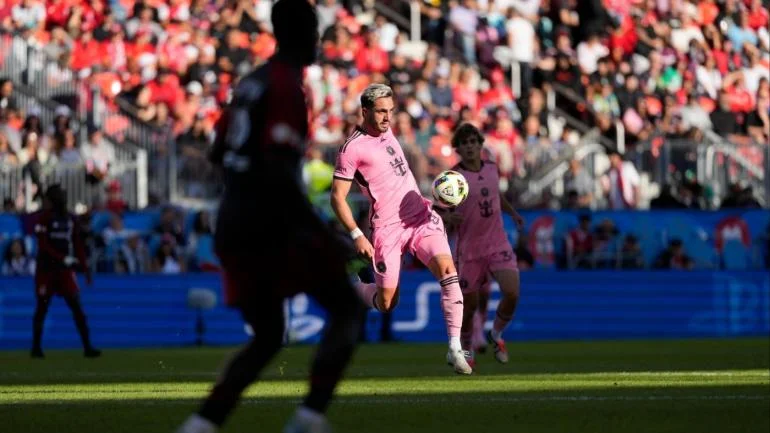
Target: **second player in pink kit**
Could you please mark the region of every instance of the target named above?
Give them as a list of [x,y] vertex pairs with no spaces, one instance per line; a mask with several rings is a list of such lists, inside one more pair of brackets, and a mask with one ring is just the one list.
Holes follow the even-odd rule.
[[[470,374],[472,370],[463,354],[460,337],[463,315],[463,300],[460,285],[441,217],[431,209],[433,203],[422,196],[400,145],[390,129],[394,108],[393,91],[383,84],[373,84],[362,93],[361,102],[364,121],[340,149],[334,175],[331,204],[340,221],[350,232],[358,252],[373,260],[376,284],[358,284],[359,294],[369,306],[383,312],[393,311],[398,302],[398,285],[403,253],[409,251],[427,266],[440,283],[442,292],[441,301],[449,337],[448,363],[460,374]],[[351,187],[354,180],[370,200],[370,220],[373,231],[371,243],[357,225],[346,199]]]
[[519,276],[515,255],[503,227],[502,212],[508,213],[520,227],[524,223],[522,218],[500,192],[498,168],[493,162],[482,160],[481,154],[484,138],[474,125],[464,124],[457,129],[451,143],[462,160],[454,169],[465,176],[469,186],[469,197],[455,210],[441,212],[449,228],[457,234],[456,254],[465,307],[462,331],[462,343],[470,364],[474,365],[472,338],[475,326],[483,326],[483,321],[474,323],[477,310],[486,311],[486,305],[479,305],[488,301],[488,278],[493,277],[500,286],[502,297],[497,309],[493,327],[486,335],[488,342],[493,346],[495,357],[500,363],[508,363],[508,354],[501,334],[513,317],[519,296]]

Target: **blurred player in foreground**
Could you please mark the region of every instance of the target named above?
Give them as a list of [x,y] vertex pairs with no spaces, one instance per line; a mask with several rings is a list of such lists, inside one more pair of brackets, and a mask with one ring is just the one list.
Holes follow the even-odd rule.
[[281,348],[284,328],[283,300],[300,292],[310,294],[328,313],[326,328],[311,368],[309,392],[283,431],[290,433],[330,431],[325,413],[357,343],[364,309],[346,273],[347,250],[315,213],[301,186],[300,166],[308,130],[306,102],[302,86],[302,69],[314,61],[318,40],[316,10],[305,0],[279,0],[272,8],[272,22],[279,51],[266,64],[241,79],[219,126],[211,159],[224,167],[226,188],[220,204],[215,241],[216,251],[222,262],[225,303],[239,309],[255,335],[230,362],[197,413],[188,418],[178,433],[214,433],[232,412],[242,394]]
[[[394,115],[395,106],[392,88],[381,84],[373,84],[366,88],[361,97],[363,123],[347,140],[339,151],[332,187],[332,206],[340,221],[353,239],[357,252],[373,260],[376,284],[358,283],[359,293],[366,304],[382,312],[390,312],[397,306],[399,295],[398,286],[403,253],[409,250],[430,269],[441,285],[441,298],[449,339],[449,349],[446,359],[458,374],[471,374],[472,370],[463,355],[460,339],[463,309],[462,294],[443,223],[439,215],[431,210],[432,203],[422,196],[399,143],[390,128],[390,122]],[[370,200],[370,219],[373,230],[371,243],[358,226],[346,199],[354,179]]]
[[41,344],[44,323],[53,295],[62,296],[72,312],[74,321],[81,338],[85,357],[92,358],[99,357],[102,353],[92,346],[86,317],[80,299],[75,269],[85,273],[88,285],[92,283],[91,274],[87,263],[85,246],[78,223],[73,215],[68,212],[66,193],[59,185],[52,185],[46,191],[43,198],[43,209],[35,223],[34,228],[38,243],[37,264],[35,275],[36,305],[33,322],[33,341],[31,353],[32,358],[44,358]]
[[[499,176],[497,166],[492,162],[483,160],[481,155],[484,139],[479,130],[471,124],[463,124],[456,130],[451,143],[462,160],[454,169],[465,177],[469,185],[469,195],[465,202],[453,210],[439,210],[449,228],[457,233],[456,254],[465,307],[462,329],[462,343],[470,365],[475,365],[473,337],[475,328],[482,326],[486,318],[486,304],[489,298],[489,276],[499,283],[502,297],[497,309],[493,327],[486,335],[487,341],[493,347],[496,360],[501,363],[508,363],[508,354],[501,334],[513,318],[518,301],[520,281],[516,258],[503,227],[502,211],[509,214],[520,228],[524,224],[523,219],[499,190]],[[479,320],[478,310],[483,310],[483,319]]]

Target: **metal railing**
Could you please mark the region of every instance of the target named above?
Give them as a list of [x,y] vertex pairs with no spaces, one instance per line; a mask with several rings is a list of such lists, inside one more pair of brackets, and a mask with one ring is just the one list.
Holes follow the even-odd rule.
[[[81,205],[85,205],[91,208],[104,204],[106,193],[104,182],[93,183],[88,181],[88,173],[84,164],[66,164],[58,163],[53,165],[42,165],[39,178],[34,179],[29,171],[22,166],[16,165],[0,164],[0,193],[3,199],[10,199],[16,202],[23,201],[24,210],[29,212],[36,210],[39,206],[39,194],[48,186],[55,183],[61,184],[66,191],[69,205],[74,210]],[[133,209],[146,207],[146,194],[141,177],[141,166],[146,163],[146,159],[141,158],[133,163],[122,163],[113,168],[110,179],[119,181],[122,186],[122,199]]]
[[[161,202],[171,200],[176,153],[171,128],[156,128],[139,119],[134,108],[125,101],[118,100],[112,101],[102,95],[98,87],[86,80],[82,80],[75,71],[60,68],[55,60],[48,57],[41,45],[11,33],[1,32],[0,37],[0,77],[11,79],[15,85],[14,94],[22,110],[29,112],[34,106],[40,110],[43,124],[51,124],[56,116],[56,109],[64,104],[70,111],[71,127],[80,134],[81,142],[85,142],[87,138],[85,124],[91,122],[102,130],[104,137],[115,147],[116,165],[134,164],[141,172],[136,175],[137,194],[136,203],[140,206],[146,206],[151,195]],[[49,79],[54,72],[56,80]]]

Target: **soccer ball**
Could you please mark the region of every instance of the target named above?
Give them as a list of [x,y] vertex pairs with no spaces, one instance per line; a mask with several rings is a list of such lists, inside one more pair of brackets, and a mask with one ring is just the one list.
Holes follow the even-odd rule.
[[447,170],[439,174],[434,180],[433,185],[432,194],[438,205],[445,208],[450,208],[458,206],[464,202],[468,195],[468,184],[463,175],[455,171]]

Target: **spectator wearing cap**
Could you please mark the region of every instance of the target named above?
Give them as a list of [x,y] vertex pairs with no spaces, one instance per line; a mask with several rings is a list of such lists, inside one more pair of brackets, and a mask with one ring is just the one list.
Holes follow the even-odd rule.
[[640,178],[636,169],[632,163],[624,160],[620,153],[613,151],[609,153],[610,163],[610,167],[608,171],[602,178],[602,186],[606,196],[610,209],[618,210],[627,209],[635,209],[639,206],[640,188]]

